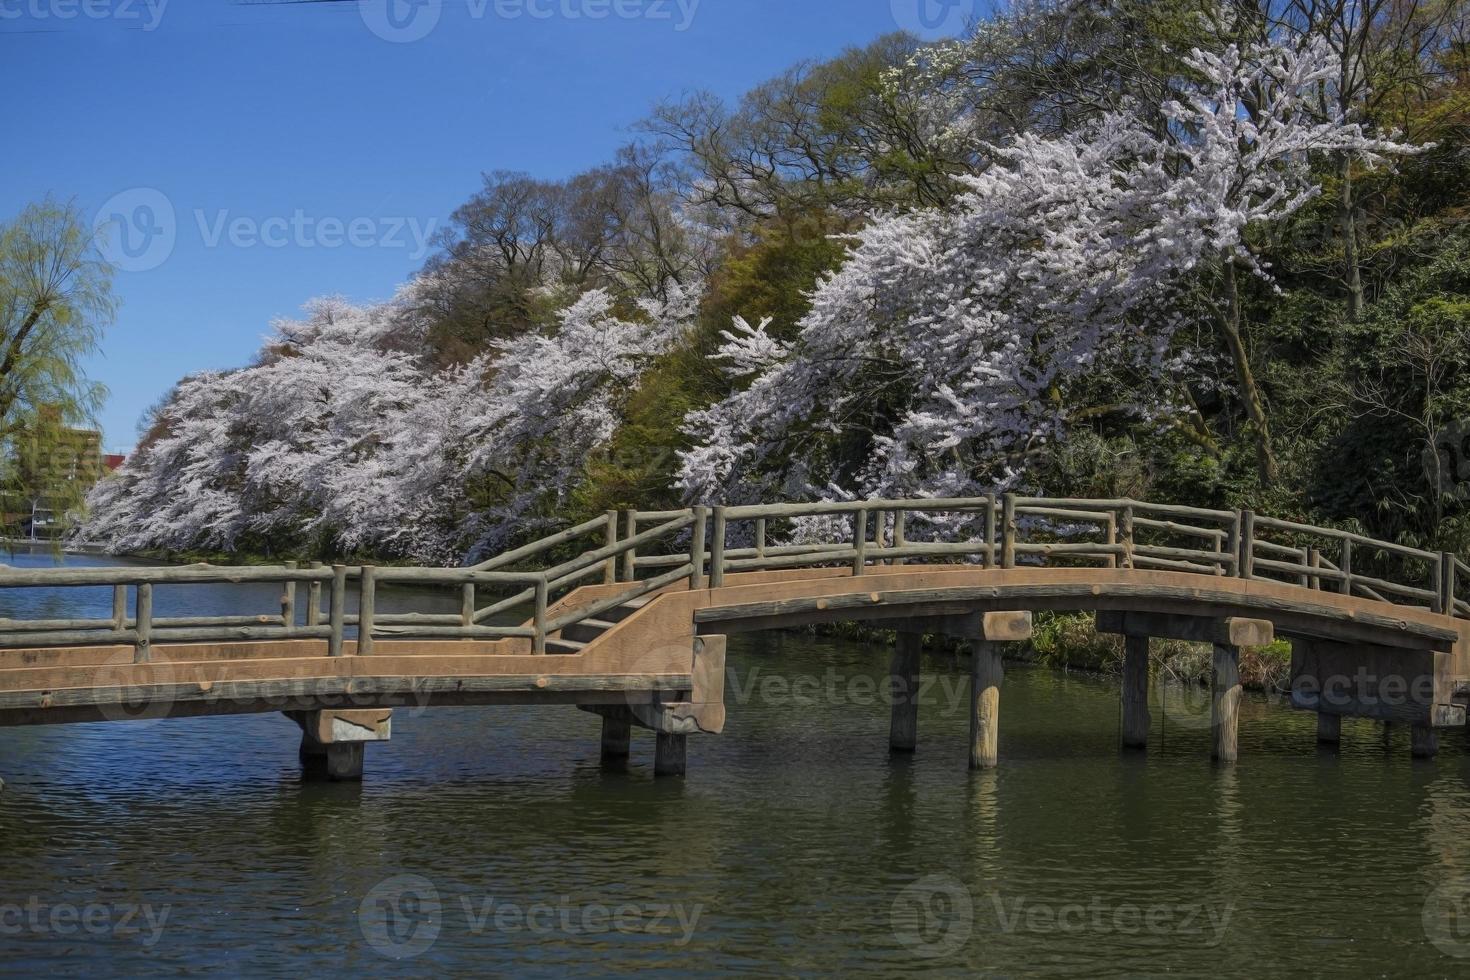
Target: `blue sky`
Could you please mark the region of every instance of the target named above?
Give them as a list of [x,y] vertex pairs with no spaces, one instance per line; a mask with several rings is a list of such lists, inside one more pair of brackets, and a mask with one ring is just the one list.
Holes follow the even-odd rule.
[[216,0],[0,0],[0,79],[10,94],[0,115],[10,148],[0,166],[0,217],[48,193],[75,200],[85,214],[116,218],[109,244],[122,269],[114,283],[123,306],[89,372],[112,390],[101,419],[108,447],[130,448],[139,416],[183,374],[245,363],[276,316],[292,316],[312,296],[339,293],[357,300],[385,299],[424,262],[423,239],[478,187],[481,172],[500,168],[562,177],[607,159],[653,102],[701,87],[732,97],[802,58],[824,58],[903,26],[935,35],[959,28],[973,11],[972,0],[319,0],[305,3]]

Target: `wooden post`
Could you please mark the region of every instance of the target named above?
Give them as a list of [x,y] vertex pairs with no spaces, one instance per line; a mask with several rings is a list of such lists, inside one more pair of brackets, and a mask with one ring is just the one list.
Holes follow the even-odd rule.
[[687,735],[658,732],[656,737],[655,760],[654,772],[656,776],[685,776],[687,765]]
[[1212,697],[1211,727],[1212,735],[1212,755],[1215,760],[1225,763],[1234,763],[1238,755],[1238,715],[1241,696],[1241,686],[1239,674],[1239,646],[1217,642],[1213,646]]
[[1121,516],[1121,525],[1119,533],[1120,540],[1123,548],[1122,567],[1126,569],[1133,569],[1135,565],[1134,555],[1135,543],[1135,513],[1132,505],[1124,506]]
[[704,585],[705,545],[708,507],[700,506],[693,507],[694,521],[692,530],[690,555],[692,567],[689,582],[689,589],[693,591],[701,589]]
[[1340,594],[1352,596],[1352,571],[1353,543],[1350,538],[1343,538],[1342,543],[1341,559],[1339,567],[1343,577],[1340,581]]
[[[1111,548],[1115,548],[1120,544],[1119,537],[1119,527],[1118,516],[1108,512],[1105,523],[1105,544]],[[1107,568],[1117,568],[1121,564],[1118,555],[1109,553],[1106,560]]]
[[995,493],[986,494],[986,508],[984,516],[985,526],[985,543],[986,547],[984,567],[988,569],[997,566],[996,544],[997,502]]
[[[609,548],[616,547],[618,540],[618,526],[619,514],[617,510],[606,510],[605,515],[607,524],[605,531],[605,546]],[[604,585],[610,585],[615,584],[617,580],[618,568],[616,555],[611,555],[606,562],[604,572]]]
[[148,663],[151,659],[151,633],[153,613],[153,585],[145,582],[137,584],[135,592],[135,646],[134,663]]
[[343,656],[343,648],[346,596],[346,566],[334,563],[330,599],[329,620],[330,632],[328,643],[328,655],[334,657]]
[[[636,581],[637,576],[636,567],[636,549],[630,546],[623,556],[623,581],[628,582]],[[630,540],[637,535],[637,510],[630,509],[625,514],[625,537]]]
[[854,517],[854,546],[856,554],[853,560],[853,576],[862,576],[865,571],[869,512],[865,507],[855,512]]
[[1032,613],[1025,611],[995,611],[979,614],[978,628],[972,637],[971,732],[970,769],[985,769],[994,767],[998,760],[998,731],[1000,687],[1003,679],[1002,643],[1026,641],[1032,637]]
[[[895,509],[894,514],[893,537],[893,548],[902,549],[906,544],[906,511],[902,509]],[[905,557],[897,556],[890,559],[890,564],[894,566],[902,566],[905,562]]]
[[535,582],[534,615],[534,625],[535,635],[533,641],[533,655],[540,656],[545,655],[546,651],[547,632],[546,628],[547,617],[549,582],[544,574]]
[[631,722],[625,717],[604,716],[602,720],[601,735],[601,757],[604,761],[625,760],[630,755],[631,741]]
[[1413,724],[1411,731],[1411,753],[1413,758],[1424,759],[1433,759],[1438,753],[1438,734],[1435,728],[1427,724]]
[[765,557],[766,543],[767,521],[765,517],[755,519],[755,549],[757,558],[762,559]]
[[[1218,554],[1226,554],[1225,548],[1227,535],[1224,531],[1214,530],[1211,540],[1214,552]],[[1215,565],[1215,575],[1220,576],[1225,576],[1229,574],[1229,560],[1222,558]]]
[[476,608],[476,587],[474,582],[466,582],[461,585],[461,608],[460,612],[461,624],[466,629],[473,627]]
[[1438,607],[1436,611],[1444,615],[1453,616],[1455,612],[1456,577],[1455,556],[1449,552],[1441,552],[1439,558],[1439,568],[1436,582],[1438,598]]
[[[308,585],[308,606],[305,619],[307,627],[316,627],[320,625],[321,617],[321,606],[322,584],[320,580],[313,580]],[[311,561],[308,566],[311,570],[320,570],[324,565],[319,561]]]
[[1249,510],[1241,510],[1239,517],[1239,552],[1237,558],[1238,577],[1249,579],[1253,577],[1254,550],[1254,536],[1255,514]]
[[1336,746],[1340,744],[1341,736],[1341,715],[1318,711],[1317,716],[1317,740],[1319,744]]
[[375,612],[376,570],[372,565],[364,565],[362,569],[360,589],[357,653],[363,656],[371,655],[373,651],[373,633]]
[[1015,509],[1015,495],[1007,492],[1003,495],[1002,536],[1002,568],[1009,569],[1016,567],[1016,553],[1017,525]]
[[1151,719],[1148,705],[1150,636],[1127,634],[1125,638],[1125,651],[1122,690],[1123,721],[1122,726],[1122,745],[1127,748],[1146,749],[1151,725]]
[[890,666],[890,689],[892,700],[890,734],[890,750],[894,752],[915,752],[917,741],[918,694],[920,687],[920,653],[923,634],[899,631]]
[[1319,572],[1322,566],[1321,550],[1312,546],[1308,551],[1308,565],[1313,570],[1308,583],[1309,588],[1320,591],[1322,587],[1322,580]]
[[726,543],[727,523],[724,505],[714,507],[714,517],[712,547],[710,559],[710,588],[723,588],[724,581],[725,549]]
[[[283,591],[281,599],[281,613],[282,625],[288,633],[294,631],[296,624],[296,596],[297,588],[295,580],[288,580],[283,583]],[[284,566],[287,570],[294,571],[299,567],[297,561],[292,560],[284,562]]]
[[1230,560],[1233,566],[1233,574],[1239,578],[1241,571],[1240,557],[1241,553],[1241,512],[1237,511],[1233,515],[1230,521],[1228,532],[1228,554],[1232,556]]
[[114,630],[121,632],[127,628],[127,611],[128,589],[127,585],[116,585],[113,589],[112,617]]
[[982,639],[974,642],[972,657],[971,722],[970,728],[971,736],[969,767],[973,770],[994,768],[998,762],[998,721],[1000,688],[1004,672],[999,643]]

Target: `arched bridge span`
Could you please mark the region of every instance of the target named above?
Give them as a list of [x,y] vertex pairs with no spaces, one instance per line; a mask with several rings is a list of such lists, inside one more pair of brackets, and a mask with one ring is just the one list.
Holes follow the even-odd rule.
[[[110,616],[0,620],[0,726],[284,710],[303,728],[303,754],[342,778],[361,774],[364,743],[388,738],[394,706],[563,702],[603,715],[603,754],[626,754],[633,727],[657,732],[657,770],[682,772],[686,736],[723,729],[725,634],[839,621],[867,621],[896,630],[892,747],[912,751],[916,740],[919,636],[942,632],[969,640],[973,659],[971,764],[995,765],[1004,645],[1028,640],[1033,613],[1076,609],[1096,613],[1098,629],[1125,636],[1123,741],[1141,747],[1148,738],[1148,646],[1154,636],[1213,643],[1212,724],[1216,758],[1234,760],[1240,648],[1286,639],[1292,644],[1292,701],[1318,713],[1320,738],[1334,741],[1343,715],[1412,725],[1416,753],[1433,754],[1437,729],[1464,724],[1470,678],[1470,603],[1461,597],[1470,569],[1458,557],[1254,514],[1123,500],[1057,500],[1008,495],[957,500],[889,500],[612,512],[464,569],[328,566],[0,569],[0,590],[76,590],[80,606],[110,599]],[[258,590],[261,583],[280,583],[280,607],[258,615],[187,616],[191,586],[231,584]],[[447,590],[457,597],[458,612],[429,614],[390,609],[404,589]]]

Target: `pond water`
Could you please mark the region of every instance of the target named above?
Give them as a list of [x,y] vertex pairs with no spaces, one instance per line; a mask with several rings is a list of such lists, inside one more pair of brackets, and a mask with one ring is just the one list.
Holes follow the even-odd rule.
[[[299,730],[280,714],[0,730],[0,972],[13,973],[503,974],[949,974],[1019,976],[1470,975],[1470,771],[1461,733],[1445,733],[1437,761],[1411,762],[1406,731],[1349,720],[1340,753],[1316,748],[1314,719],[1260,695],[1245,697],[1238,766],[1212,767],[1200,699],[1177,689],[1156,704],[1148,753],[1119,752],[1119,690],[1112,680],[1010,665],[1001,700],[1000,769],[967,773],[967,669],[949,656],[926,656],[919,752],[896,759],[887,752],[886,647],[798,634],[759,634],[730,640],[727,732],[690,740],[687,778],[653,780],[651,735],[637,732],[627,768],[598,763],[598,719],[570,707],[398,709],[391,742],[369,746],[361,785],[303,781],[296,758]],[[158,612],[261,612],[276,593],[267,585],[250,609],[233,608],[243,594],[195,587],[190,598],[158,596]],[[3,616],[65,605],[61,596],[0,597]],[[12,563],[48,564],[47,555],[12,558]]]

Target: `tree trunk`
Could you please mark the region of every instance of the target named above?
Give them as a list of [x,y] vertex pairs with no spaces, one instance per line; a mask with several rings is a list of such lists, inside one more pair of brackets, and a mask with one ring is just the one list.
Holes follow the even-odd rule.
[[1229,354],[1235,367],[1240,396],[1253,429],[1256,442],[1259,478],[1263,488],[1272,486],[1279,479],[1279,466],[1272,448],[1269,424],[1263,397],[1255,380],[1241,331],[1241,313],[1239,291],[1234,259],[1227,259],[1224,268],[1224,286],[1226,294],[1226,308],[1219,318]]
[[1338,199],[1339,222],[1344,256],[1344,282],[1347,292],[1347,311],[1350,321],[1357,321],[1362,314],[1365,302],[1356,236],[1356,229],[1353,196],[1351,157],[1347,154],[1342,154],[1339,164],[1340,185]]

